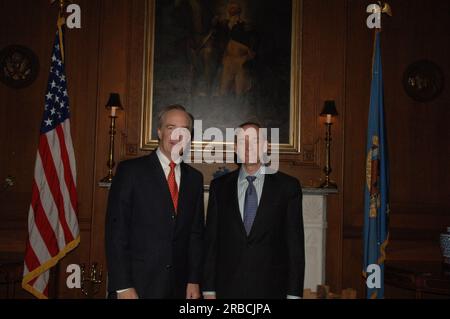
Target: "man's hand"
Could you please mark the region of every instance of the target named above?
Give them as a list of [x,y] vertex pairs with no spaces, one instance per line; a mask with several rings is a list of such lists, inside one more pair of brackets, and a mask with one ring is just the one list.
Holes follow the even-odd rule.
[[216,299],[216,295],[214,294],[208,294],[203,296],[205,300],[214,300]]
[[200,294],[200,289],[198,284],[194,284],[190,283],[187,285],[186,294],[186,299],[199,299],[201,295]]
[[130,288],[126,290],[121,292],[117,293],[117,299],[139,299],[139,298],[135,289],[134,288]]

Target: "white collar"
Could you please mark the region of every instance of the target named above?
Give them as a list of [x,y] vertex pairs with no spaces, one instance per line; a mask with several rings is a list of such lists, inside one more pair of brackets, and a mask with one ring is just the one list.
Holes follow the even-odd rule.
[[[159,160],[163,166],[164,167],[168,167],[171,161],[170,159],[165,156],[162,152],[158,146],[156,153],[158,157]],[[172,161],[177,165],[179,165],[180,164],[182,159],[181,156],[177,159],[178,160]]]
[[[253,174],[250,176],[255,176],[257,180],[263,177],[264,177],[265,171],[265,166],[263,165],[261,165],[259,169]],[[251,175],[245,170],[243,164],[240,169],[239,176],[239,182],[241,182],[245,181],[246,177]]]

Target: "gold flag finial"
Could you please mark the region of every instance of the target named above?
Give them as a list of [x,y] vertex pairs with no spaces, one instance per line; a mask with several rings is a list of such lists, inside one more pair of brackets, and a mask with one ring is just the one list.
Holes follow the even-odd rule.
[[[64,15],[64,11],[66,4],[66,2],[72,2],[69,0],[60,0],[58,1],[59,5],[59,12],[58,16],[57,23],[59,38],[59,43],[61,52],[61,56],[63,63],[65,58],[64,54],[64,50],[63,31],[63,27],[66,22]],[[50,0],[50,4],[54,4],[57,0]]]
[[[61,12],[63,12],[67,2],[72,2],[68,0],[58,0],[60,11]],[[55,0],[50,0],[50,4],[53,4],[57,1]]]
[[381,12],[387,14],[388,16],[392,16],[392,11],[390,5],[386,2],[382,3],[381,1],[378,1],[379,4],[381,9]]

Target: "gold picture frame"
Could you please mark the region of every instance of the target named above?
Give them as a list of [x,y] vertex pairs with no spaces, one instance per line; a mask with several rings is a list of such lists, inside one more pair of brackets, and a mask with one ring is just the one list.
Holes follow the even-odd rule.
[[[289,128],[285,140],[275,145],[271,145],[272,149],[278,149],[280,153],[292,153],[296,154],[300,153],[300,137],[301,93],[301,53],[302,23],[301,19],[302,11],[302,0],[291,0],[290,5],[291,12],[290,51],[289,90],[288,96],[289,100],[289,119],[285,122],[289,122]],[[155,43],[158,37],[155,34],[157,16],[155,16],[156,10],[156,0],[146,0],[145,34],[144,53],[143,92],[141,122],[141,131],[140,146],[142,150],[153,150],[158,146],[158,141],[155,135],[155,130],[154,126],[156,113],[154,106],[155,80],[154,69],[155,71]],[[218,142],[192,140],[192,144],[210,145]],[[165,104],[183,104],[176,100]],[[223,150],[226,151],[226,142],[223,142]],[[179,0],[177,2],[184,2]]]

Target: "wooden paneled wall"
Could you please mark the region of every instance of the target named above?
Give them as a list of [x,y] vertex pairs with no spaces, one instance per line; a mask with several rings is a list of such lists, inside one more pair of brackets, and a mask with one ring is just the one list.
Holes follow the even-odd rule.
[[[37,54],[40,64],[39,78],[29,87],[17,91],[0,84],[1,158],[0,178],[2,182],[7,175],[16,176],[16,185],[8,190],[1,189],[0,226],[0,259],[15,261],[23,258],[27,233],[28,208],[31,200],[31,188],[39,134],[50,63],[50,59],[56,28],[57,5],[50,6],[47,0],[31,1],[24,0],[14,1],[1,0],[0,5],[0,49],[12,44],[18,44],[28,46]],[[58,269],[61,279],[58,283],[58,296],[63,297],[83,297],[79,290],[67,290],[65,280],[66,265],[72,263],[88,263],[91,242],[94,195],[93,175],[95,164],[95,142],[97,122],[96,112],[98,81],[100,1],[81,0],[76,2],[82,7],[82,29],[67,31],[66,44],[67,71],[71,112],[72,133],[77,163],[77,177],[79,208],[79,220],[82,240],[80,246],[61,263]]]
[[[327,265],[326,277],[334,292],[347,287],[356,288],[361,295],[363,288],[361,277],[363,205],[363,189],[365,177],[365,144],[369,98],[373,32],[367,29],[365,8],[371,1],[349,0],[303,0],[302,12],[301,155],[282,158],[281,169],[299,178],[305,186],[317,186],[323,177],[324,125],[319,116],[324,100],[336,99],[339,115],[333,127],[332,177],[339,185],[339,193],[328,197]],[[391,165],[392,228],[388,259],[439,259],[437,236],[443,226],[450,225],[450,187],[449,148],[446,144],[450,137],[447,123],[450,119],[448,85],[436,100],[427,104],[414,102],[403,91],[401,81],[403,72],[409,63],[422,58],[433,60],[441,67],[448,79],[450,49],[449,32],[450,10],[448,1],[410,1],[390,0],[394,16],[384,20],[383,45],[386,115]],[[81,297],[81,292],[65,288],[65,266],[70,263],[98,263],[105,265],[103,240],[107,190],[96,185],[106,173],[108,121],[107,111],[104,106],[110,92],[120,92],[125,110],[119,117],[116,154],[118,160],[146,154],[139,151],[142,84],[142,60],[144,29],[144,0],[76,0],[82,9],[82,29],[68,31],[66,40],[68,81],[72,112],[72,131],[78,167],[78,188],[82,245],[60,265],[59,297]],[[41,63],[40,76],[30,88],[13,90],[0,85],[1,181],[12,171],[21,183],[7,194],[1,192],[0,223],[0,257],[5,258],[21,258],[26,237],[26,224],[39,124],[49,65],[49,59],[56,21],[56,8],[50,8],[47,0],[31,1],[22,0],[14,1],[0,0],[0,48],[16,43],[31,47],[37,54]],[[204,173],[207,183],[218,165],[197,165]],[[7,206],[6,197],[15,199],[16,204]]]
[[[441,67],[447,79],[450,75],[450,63],[448,57],[450,53],[450,24],[450,3],[446,1],[412,1],[390,0],[394,17],[383,17],[382,51],[386,119],[391,176],[390,191],[391,202],[390,241],[387,251],[387,260],[440,260],[439,235],[450,222],[450,170],[447,164],[450,157],[450,148],[444,145],[450,136],[448,127],[449,115],[450,89],[447,85],[439,97],[428,103],[417,103],[405,93],[402,84],[403,74],[409,64],[422,59],[431,60]],[[366,1],[347,1],[348,9],[347,30],[346,99],[344,166],[344,198],[343,261],[345,269],[343,279],[344,284],[363,290],[363,281],[355,275],[361,269],[362,247],[361,237],[363,209],[363,194],[365,155],[366,132],[370,83],[367,75],[371,67],[371,49],[373,38],[369,30],[360,26],[364,22]]]

